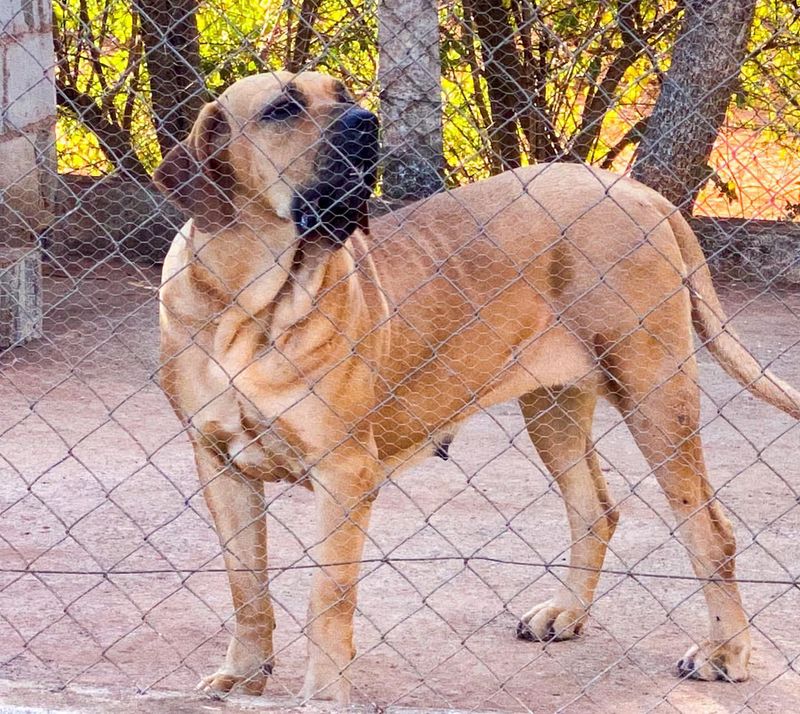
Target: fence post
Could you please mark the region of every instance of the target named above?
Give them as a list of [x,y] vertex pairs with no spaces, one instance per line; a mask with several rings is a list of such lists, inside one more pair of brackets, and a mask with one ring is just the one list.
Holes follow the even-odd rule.
[[56,179],[55,140],[54,134],[56,111],[54,75],[55,59],[52,35],[52,8],[50,0],[7,0],[0,5],[0,160],[0,298],[0,349],[40,336],[42,315],[38,234],[52,222]]
[[383,167],[383,191],[386,198],[394,200],[416,200],[443,190],[443,163],[441,76],[439,43],[438,4],[430,0],[381,0],[379,7],[379,60],[380,108],[385,156]]

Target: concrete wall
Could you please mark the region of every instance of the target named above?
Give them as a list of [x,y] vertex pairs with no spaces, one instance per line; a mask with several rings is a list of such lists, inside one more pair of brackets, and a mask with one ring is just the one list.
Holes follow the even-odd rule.
[[86,258],[98,260],[113,256],[144,264],[161,263],[174,236],[186,219],[178,210],[169,205],[153,185],[142,185],[115,175],[98,178],[65,174],[60,177],[56,198],[56,220],[42,238],[46,261],[68,268],[70,262]]
[[[161,263],[175,233],[186,218],[168,204],[152,186],[144,186],[113,176],[98,178],[63,175],[57,196],[57,219],[44,238],[47,254],[53,262],[67,265],[70,261],[87,258],[97,260],[112,256],[143,263]],[[718,218],[693,218],[691,223],[698,236],[713,272],[722,280],[774,281],[800,287],[800,222]],[[374,217],[386,211],[387,202],[375,198],[371,210]]]
[[14,346],[40,335],[42,314],[40,279],[40,255],[37,236],[53,221],[57,178],[55,151],[55,127],[56,109],[54,77],[55,62],[51,24],[52,13],[51,0],[0,0],[0,350]]
[[774,282],[785,285],[800,286],[800,223],[791,221],[757,220],[750,219],[697,217],[689,221],[699,238],[712,272],[720,278],[760,282]]
[[36,232],[52,222],[56,180],[54,133],[56,110],[54,82],[54,54],[51,24],[52,12],[50,0],[0,0],[0,230],[0,245],[18,245],[28,243]]

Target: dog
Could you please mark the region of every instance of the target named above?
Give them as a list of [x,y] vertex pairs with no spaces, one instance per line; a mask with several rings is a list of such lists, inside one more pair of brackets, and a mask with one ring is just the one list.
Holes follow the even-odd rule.
[[372,220],[367,213],[379,156],[377,117],[354,103],[342,83],[325,74],[274,72],[240,79],[202,109],[188,138],[169,152],[153,176],[159,189],[190,217],[168,250],[160,292],[161,384],[192,440],[200,481],[224,554],[235,611],[235,630],[222,666],[198,685],[206,691],[261,693],[272,670],[274,614],[268,591],[264,482],[290,479],[313,489],[318,535],[307,629],[309,655],[302,696],[349,701],[348,665],[354,656],[353,623],[360,560],[372,504],[383,481],[402,467],[445,450],[461,424],[477,411],[513,398],[519,401],[532,442],[564,496],[571,534],[570,571],[556,595],[524,614],[517,635],[543,641],[573,638],[584,627],[617,515],[592,445],[591,423],[598,396],[618,409],[665,492],[707,601],[711,633],[679,660],[681,676],[736,681],[747,679],[751,643],[735,577],[735,537],[706,477],[699,431],[699,400],[692,328],[724,369],[752,393],[798,419],[800,393],[762,368],[729,328],[696,237],[677,209],[658,193],[630,179],[578,164],[559,163],[522,168],[446,192]]

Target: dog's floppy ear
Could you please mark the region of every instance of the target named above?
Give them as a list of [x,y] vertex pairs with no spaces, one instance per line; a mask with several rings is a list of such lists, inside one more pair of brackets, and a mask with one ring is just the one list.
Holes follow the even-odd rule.
[[215,101],[204,105],[187,139],[171,149],[153,174],[153,181],[159,189],[169,200],[195,220],[201,228],[218,228],[229,224],[234,212],[232,198],[235,179],[228,157],[227,145],[230,139],[230,126],[219,103]]

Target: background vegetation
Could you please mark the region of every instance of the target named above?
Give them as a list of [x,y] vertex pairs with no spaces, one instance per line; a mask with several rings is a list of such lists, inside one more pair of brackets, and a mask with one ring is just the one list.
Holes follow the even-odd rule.
[[[378,62],[378,18],[384,3],[365,0],[55,0],[55,16],[59,101],[58,149],[61,170],[99,175],[117,170],[144,181],[169,146],[184,136],[199,105],[244,74],[279,68],[315,68],[341,76],[363,102],[379,109]],[[438,10],[444,176],[447,185],[461,184],[516,165],[567,157],[621,170],[629,169],[668,70],[687,4],[677,0],[507,0],[500,2],[441,0]],[[694,209],[698,213],[794,219],[800,210],[800,16],[797,3],[778,0],[757,0],[742,68],[730,88],[730,104],[709,161],[705,185]]]

